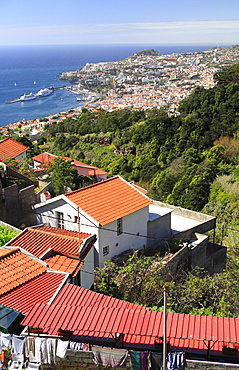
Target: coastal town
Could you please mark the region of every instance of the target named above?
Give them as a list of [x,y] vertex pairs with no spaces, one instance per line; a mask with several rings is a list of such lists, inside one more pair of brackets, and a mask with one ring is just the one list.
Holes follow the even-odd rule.
[[177,115],[180,101],[188,96],[195,88],[200,87],[207,89],[216,86],[213,77],[215,73],[239,61],[239,46],[233,46],[226,49],[218,47],[201,52],[163,55],[152,49],[143,50],[121,61],[113,62],[88,63],[82,68],[75,71],[63,72],[58,79],[70,81],[70,86],[61,87],[75,94],[80,105],[66,112],[60,112],[46,117],[28,121],[24,120],[2,127],[0,132],[5,135],[14,132],[23,135],[30,133],[34,135],[44,130],[45,125],[63,121],[67,118],[77,119],[81,113],[83,107],[91,111],[102,109],[108,111],[124,109],[138,110],[167,109],[170,114]]

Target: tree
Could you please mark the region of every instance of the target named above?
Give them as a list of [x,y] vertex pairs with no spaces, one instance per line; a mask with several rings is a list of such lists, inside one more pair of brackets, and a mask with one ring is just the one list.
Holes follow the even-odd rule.
[[51,166],[51,172],[52,170],[51,179],[53,188],[56,195],[56,196],[65,193],[70,190],[75,190],[77,187],[77,176],[78,178],[77,172],[72,166],[70,161],[67,161],[62,158],[56,158],[54,162]]

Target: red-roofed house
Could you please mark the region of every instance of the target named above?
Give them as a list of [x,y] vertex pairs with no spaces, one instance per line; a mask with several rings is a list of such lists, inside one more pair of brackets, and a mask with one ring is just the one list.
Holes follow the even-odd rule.
[[33,165],[34,170],[50,169],[49,168],[52,163],[53,163],[56,158],[62,158],[66,160],[67,161],[71,161],[72,167],[74,167],[77,171],[79,176],[83,175],[92,177],[96,178],[97,181],[101,181],[106,179],[107,177],[107,172],[101,169],[70,158],[68,157],[59,156],[44,152],[32,158],[34,162]]
[[37,223],[65,229],[77,231],[79,226],[81,231],[86,233],[95,234],[97,238],[95,245],[96,252],[95,265],[102,266],[104,262],[129,249],[143,249],[147,244],[147,227],[149,216],[149,206],[152,202],[149,198],[133,185],[118,176],[114,177],[78,190],[56,197],[34,206],[37,216]]
[[93,247],[97,237],[88,233],[80,233],[76,231],[67,230],[54,227],[44,226],[37,226],[35,227],[27,228],[7,243],[7,246],[16,247],[20,247],[45,262],[52,270],[61,271],[70,274],[69,278],[73,283],[89,289],[92,285],[94,281],[94,251]]
[[19,164],[23,162],[23,161],[26,157],[26,154],[28,147],[16,141],[11,138],[5,138],[1,140],[0,141],[0,162],[10,158],[16,160]]

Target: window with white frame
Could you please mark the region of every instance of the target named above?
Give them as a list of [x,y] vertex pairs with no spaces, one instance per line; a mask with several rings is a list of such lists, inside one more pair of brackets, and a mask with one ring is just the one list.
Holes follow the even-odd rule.
[[105,255],[109,254],[109,246],[105,246],[104,248],[103,246],[103,256],[107,256]]
[[122,218],[118,218],[120,219],[117,219],[117,235],[118,235],[122,234],[123,230],[122,229]]
[[63,229],[64,229],[64,214],[61,212],[57,212],[57,227]]

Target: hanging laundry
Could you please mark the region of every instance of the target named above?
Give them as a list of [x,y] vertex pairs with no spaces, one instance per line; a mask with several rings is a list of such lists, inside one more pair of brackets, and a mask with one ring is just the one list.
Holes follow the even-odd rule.
[[11,344],[11,334],[6,334],[1,332],[1,342],[0,342],[2,347],[9,347]]
[[26,337],[25,344],[25,353],[26,357],[28,357],[29,359],[30,353],[31,351],[34,357],[35,353],[35,338],[33,337]]
[[176,365],[178,370],[184,370],[186,362],[185,359],[185,353],[183,352],[177,352],[176,357]]
[[51,338],[47,338],[46,342],[47,350],[47,363],[49,363],[49,364],[53,362],[56,363],[56,339]]
[[168,353],[167,364],[167,368],[168,370],[172,370],[176,369],[176,352],[170,352]]
[[71,341],[70,341],[69,345],[69,349],[72,350],[76,351],[83,350],[84,346],[84,343],[77,342]]
[[140,354],[140,370],[148,369],[148,360],[149,352],[147,351],[141,351]]
[[168,370],[172,370],[176,369],[180,370],[184,370],[186,362],[185,359],[185,353],[183,352],[170,352],[168,353],[167,366]]
[[92,349],[93,356],[93,360],[95,364],[104,366],[113,367],[125,367],[126,365],[127,358],[128,354],[128,351],[123,349],[117,349],[105,347],[102,347],[93,345],[91,349]]
[[25,337],[16,335],[13,334],[12,339],[12,353],[17,354],[24,354],[25,352]]
[[66,356],[67,349],[69,344],[69,341],[63,341],[59,339],[58,338],[57,345],[56,355],[61,358],[65,358]]
[[140,367],[140,353],[139,351],[135,351],[131,350],[130,353],[131,358],[132,370],[141,370]]
[[148,368],[151,370],[161,370],[163,363],[163,354],[158,352],[150,352],[149,355],[149,361]]
[[35,339],[35,356],[36,362],[37,362],[41,363],[42,357],[45,364],[48,362],[47,349],[46,339],[45,338],[37,337]]

